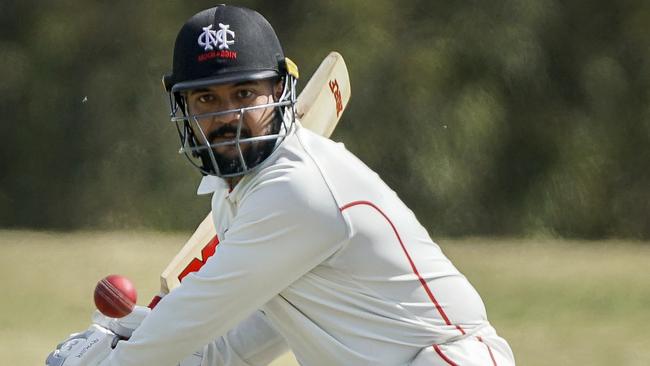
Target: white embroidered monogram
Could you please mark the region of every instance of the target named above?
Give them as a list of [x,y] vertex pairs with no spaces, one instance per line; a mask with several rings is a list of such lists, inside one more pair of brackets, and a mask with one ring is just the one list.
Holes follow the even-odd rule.
[[[229,25],[225,25],[219,22],[219,30],[217,31],[212,29],[213,25],[212,24],[206,27],[203,27],[203,33],[200,34],[198,38],[198,44],[202,47],[207,51],[213,50],[217,46],[219,50],[228,49],[230,45],[234,44],[235,32],[229,29]],[[230,35],[233,39],[228,39]]]

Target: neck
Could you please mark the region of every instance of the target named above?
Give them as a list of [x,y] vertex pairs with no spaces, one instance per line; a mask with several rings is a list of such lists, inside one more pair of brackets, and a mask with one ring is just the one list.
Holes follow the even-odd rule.
[[228,183],[230,190],[231,191],[232,191],[242,178],[241,176],[236,176],[238,177],[226,178],[226,182]]

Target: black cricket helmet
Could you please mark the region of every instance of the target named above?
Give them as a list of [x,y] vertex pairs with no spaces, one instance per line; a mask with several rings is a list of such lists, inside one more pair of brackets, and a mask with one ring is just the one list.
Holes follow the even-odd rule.
[[[220,5],[195,14],[184,24],[177,36],[174,49],[172,73],[163,77],[163,84],[170,97],[171,119],[177,126],[181,142],[181,151],[204,174],[214,175],[226,178],[244,175],[264,161],[293,129],[295,118],[296,86],[298,70],[295,64],[285,56],[274,30],[265,18],[254,10],[234,6]],[[187,106],[186,92],[219,84],[229,84],[264,79],[283,82],[283,94],[271,103],[196,115],[192,115]],[[199,122],[230,113],[237,113],[239,117],[238,126],[231,126],[232,139],[215,143],[211,142]],[[260,108],[274,108],[273,120],[265,136],[250,136],[245,134],[244,115]],[[237,151],[233,156],[222,156],[217,150],[225,145]]]

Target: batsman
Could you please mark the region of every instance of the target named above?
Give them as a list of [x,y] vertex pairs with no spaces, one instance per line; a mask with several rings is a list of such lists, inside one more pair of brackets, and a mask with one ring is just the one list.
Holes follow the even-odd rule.
[[[124,319],[112,319],[96,314],[89,329],[65,340],[46,359],[49,366],[200,366],[233,366],[266,365],[289,350],[301,365],[514,366],[511,348],[489,323],[481,296],[446,257],[414,215],[380,177],[344,147],[303,127],[296,113],[297,67],[287,58],[271,25],[257,11],[222,4],[192,16],[182,27],[175,41],[172,72],[163,79],[169,94],[173,121],[178,128],[182,150],[203,175],[198,193],[211,193],[213,218],[218,240],[216,251],[199,270],[184,277],[182,284],[163,298],[152,311],[141,307]],[[372,121],[377,127],[389,121]]]

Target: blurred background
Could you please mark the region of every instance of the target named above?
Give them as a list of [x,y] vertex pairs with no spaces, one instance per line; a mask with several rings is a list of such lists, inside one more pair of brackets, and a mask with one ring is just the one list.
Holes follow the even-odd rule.
[[[650,285],[648,276],[650,225],[650,2],[638,0],[363,1],[281,1],[241,0],[235,4],[257,9],[274,25],[286,52],[301,68],[301,87],[331,49],[344,55],[352,78],[352,99],[334,136],[378,173],[411,208],[482,293],[495,326],[510,339],[521,364],[650,364],[650,338],[632,332],[633,324],[649,323]],[[210,1],[3,0],[0,5],[0,108],[3,117],[0,155],[0,275],[15,279],[4,289],[16,295],[0,303],[2,339],[21,337],[0,351],[16,350],[34,332],[11,315],[17,311],[42,312],[42,298],[50,299],[58,311],[43,313],[39,323],[50,326],[34,359],[41,360],[64,335],[87,325],[90,295],[64,297],[57,279],[71,284],[80,294],[91,293],[96,280],[112,271],[151,281],[140,285],[154,291],[160,269],[209,210],[209,199],[194,194],[201,175],[181,157],[160,77],[170,70],[173,42],[182,23],[195,12],[216,5]],[[614,334],[635,339],[616,353],[594,357],[595,338],[611,341]],[[553,345],[553,350],[566,350],[551,361],[538,344]],[[77,266],[66,266],[70,252],[79,255]],[[30,252],[30,267],[18,259]],[[127,242],[131,250],[114,253]],[[143,244],[154,240],[160,245],[152,248]]]
[[[431,229],[432,235],[525,235],[546,234],[580,238],[650,238],[650,3],[643,1],[574,0],[570,1],[503,0],[495,2],[465,1],[355,1],[242,1],[237,3],[260,10],[275,27],[287,54],[301,67],[303,85],[329,50],[339,50],[346,59],[352,79],[353,98],[334,136],[379,173]],[[190,230],[208,209],[208,202],[193,195],[200,175],[181,157],[160,78],[170,70],[173,41],[182,23],[195,12],[215,4],[208,1],[62,1],[8,0],[0,4],[0,86],[4,141],[0,146],[0,226],[13,228],[96,229],[150,228],[160,230]]]

